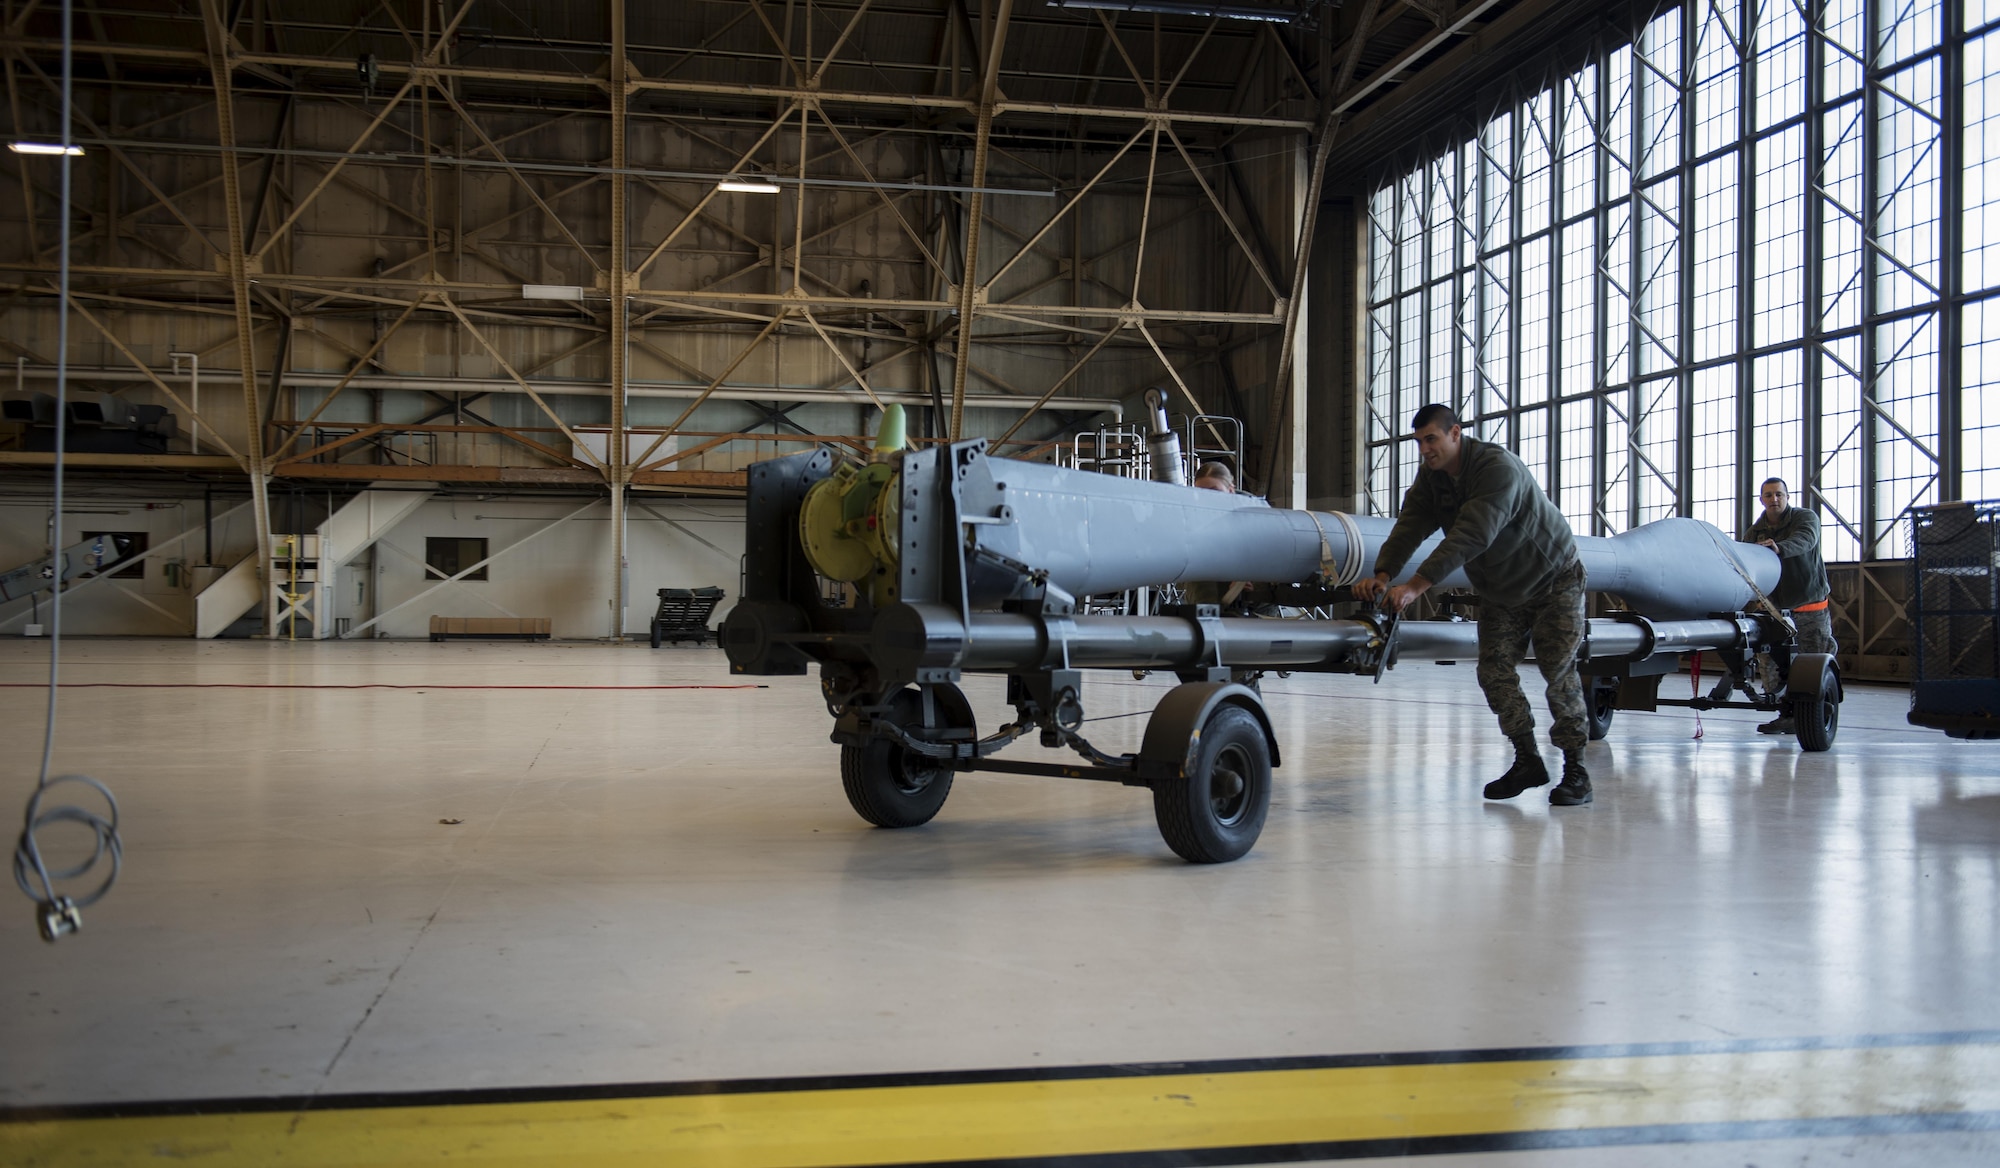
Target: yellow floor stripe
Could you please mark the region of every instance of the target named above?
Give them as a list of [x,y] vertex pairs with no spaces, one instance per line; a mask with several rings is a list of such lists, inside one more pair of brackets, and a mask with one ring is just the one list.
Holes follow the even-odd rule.
[[92,1168],[171,1162],[228,1168],[400,1166],[439,1163],[517,1168],[576,1164],[772,1168],[1079,1155],[1662,1125],[1715,1124],[2000,1111],[2000,1044],[1948,1045],[1362,1067],[564,1101],[118,1119],[65,1119],[0,1125],[0,1164]]

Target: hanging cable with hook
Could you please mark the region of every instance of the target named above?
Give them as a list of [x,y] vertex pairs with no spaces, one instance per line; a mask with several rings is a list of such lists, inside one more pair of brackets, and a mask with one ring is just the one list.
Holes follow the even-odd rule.
[[[44,742],[37,784],[29,799],[14,856],[14,876],[19,887],[36,903],[38,928],[43,939],[51,943],[81,927],[81,910],[101,900],[116,881],[122,864],[117,805],[107,786],[81,773],[51,777],[56,728],[62,622],[63,565],[53,564],[58,572],[51,599],[49,680]],[[73,0],[63,0],[62,11],[61,151],[56,155],[60,169],[60,201],[53,527],[50,542],[51,556],[62,555],[61,523],[64,510],[64,453],[66,444],[68,328],[71,267],[72,150]],[[91,853],[78,864],[52,869],[43,849],[43,831],[63,822],[82,825],[92,836]],[[78,806],[49,804],[51,792],[66,784],[87,787],[101,796],[107,809],[102,814]],[[108,866],[103,879],[88,891],[76,896],[59,889],[59,885],[82,879],[101,864]]]

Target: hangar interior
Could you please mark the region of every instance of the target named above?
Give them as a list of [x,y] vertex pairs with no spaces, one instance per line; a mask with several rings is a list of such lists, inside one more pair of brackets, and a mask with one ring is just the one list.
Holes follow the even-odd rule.
[[[2000,496],[2000,173],[2000,3],[1995,0],[608,0],[4,0],[0,12],[11,149],[0,185],[0,341],[15,362],[0,421],[0,682],[10,789],[26,802],[52,774],[86,774],[116,795],[119,881],[52,944],[19,899],[0,960],[0,1162],[27,1164],[215,1163],[1232,1164],[1417,1157],[1444,1165],[1990,1164],[2000,1157],[2000,755],[1906,719],[1924,650],[1912,535],[1937,506]],[[1521,459],[1579,536],[1608,542],[1664,520],[1745,532],[1771,475],[1819,517],[1838,642],[1838,741],[1759,735],[1751,710],[1624,707],[1586,751],[1599,795],[1587,808],[1479,798],[1508,757],[1470,665],[1406,652],[1390,671],[1266,670],[1258,704],[1275,770],[1256,848],[1228,863],[1183,863],[1144,792],[1056,777],[1077,759],[1045,721],[1038,776],[963,773],[935,821],[894,831],[859,819],[830,727],[838,669],[746,671],[711,630],[750,616],[769,539],[807,539],[760,508],[756,467],[862,461],[900,417],[916,460],[983,442],[989,465],[1144,480],[1152,392],[1189,465],[1218,461],[1271,510],[1387,522],[1419,469],[1410,415],[1436,401]],[[1175,669],[1092,670],[1086,726],[1104,751],[1144,754]],[[654,643],[666,590],[721,589],[700,638]],[[993,670],[955,677],[985,727],[1022,693]],[[37,833],[63,864],[92,852],[86,825],[62,818]],[[1302,639],[1357,619],[1338,603],[1288,608]],[[1662,698],[1706,693],[1699,651],[1655,683]],[[1078,525],[1048,537],[1091,549],[1155,539]],[[1078,608],[1110,621],[1160,601],[1144,588]],[[102,806],[74,783],[48,797]]]

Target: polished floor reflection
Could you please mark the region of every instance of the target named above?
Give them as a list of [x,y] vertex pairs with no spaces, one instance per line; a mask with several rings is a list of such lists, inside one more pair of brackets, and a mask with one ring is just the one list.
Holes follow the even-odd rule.
[[[1754,732],[1750,713],[1691,713],[1619,714],[1608,739],[1589,748],[1597,803],[1552,809],[1538,791],[1495,805],[1477,793],[1507,756],[1467,666],[1403,665],[1377,687],[1358,677],[1269,677],[1264,686],[1284,757],[1270,819],[1257,849],[1234,865],[1189,867],[1166,850],[1144,791],[1060,780],[964,775],[935,824],[906,832],[869,829],[846,806],[813,678],[733,679],[715,649],[492,643],[68,642],[57,769],[94,774],[120,797],[126,876],[75,937],[42,946],[24,897],[0,923],[0,1108],[261,1098],[971,1072],[1510,1050],[1553,1059],[1569,1048],[1926,1036],[1981,1064],[2000,1015],[2000,743],[1961,743],[1905,725],[1906,690],[1852,686],[1835,749],[1815,756]],[[1623,1147],[1416,1147],[1441,1164],[1995,1163],[2000,1150],[1975,1073],[1920,1096],[1858,1107],[1870,1125],[1661,1132]],[[39,759],[46,645],[0,640],[0,759],[20,807]],[[1171,679],[1092,674],[1085,702],[1104,746],[1129,750]],[[1845,1076],[1819,1065],[1765,1075],[1762,1093],[1782,1104]],[[998,678],[967,683],[984,726],[1005,714]],[[1731,1121],[1736,1113],[1691,1105],[1683,1124]],[[1960,1130],[1883,1119],[1958,1113]]]

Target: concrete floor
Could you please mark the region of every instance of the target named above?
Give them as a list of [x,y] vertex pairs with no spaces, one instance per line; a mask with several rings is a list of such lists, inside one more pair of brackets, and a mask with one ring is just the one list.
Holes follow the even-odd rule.
[[[1478,796],[1506,755],[1468,666],[1404,665],[1385,679],[1297,675],[1264,684],[1284,759],[1262,841],[1233,865],[1191,867],[1166,850],[1144,791],[1064,780],[963,775],[937,822],[919,830],[871,830],[848,809],[814,678],[733,679],[717,650],[563,643],[266,643],[71,639],[64,660],[57,770],[93,774],[120,798],[126,873],[76,937],[40,944],[24,897],[0,921],[0,1107],[1333,1055],[2000,1030],[2000,744],[1963,743],[1905,725],[1906,690],[1851,686],[1834,750],[1815,756],[1754,732],[1750,712],[1711,713],[1697,742],[1690,712],[1624,713],[1588,755],[1599,795],[1593,807],[1552,810],[1539,791],[1502,805]],[[2000,1131],[1977,1130],[1435,1156],[1433,1164],[2000,1163]],[[0,639],[0,768],[20,808],[40,758],[47,643]],[[1084,695],[1104,747],[1129,750],[1171,679],[1096,673]],[[986,729],[1005,713],[999,678],[966,684]]]

